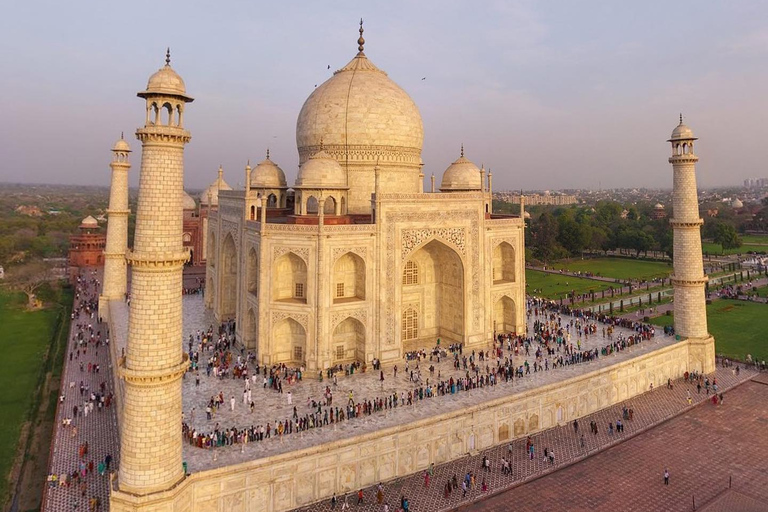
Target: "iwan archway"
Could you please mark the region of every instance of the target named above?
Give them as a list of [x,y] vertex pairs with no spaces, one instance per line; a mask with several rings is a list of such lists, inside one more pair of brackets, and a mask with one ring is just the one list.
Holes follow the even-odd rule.
[[439,337],[442,344],[465,341],[465,301],[464,268],[461,258],[455,250],[438,240],[432,240],[413,252],[405,262],[401,279],[401,305],[400,318],[401,322],[400,337],[403,350],[408,351],[421,348],[434,348]]

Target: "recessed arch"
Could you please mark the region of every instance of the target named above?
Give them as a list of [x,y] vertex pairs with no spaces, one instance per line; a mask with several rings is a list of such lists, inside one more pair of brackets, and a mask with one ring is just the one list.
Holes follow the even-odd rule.
[[337,205],[336,200],[333,196],[328,196],[324,202],[323,213],[326,215],[336,215],[336,209]]
[[512,245],[507,242],[501,242],[494,247],[493,254],[493,284],[499,284],[515,281],[515,251]]
[[281,301],[306,303],[306,298],[308,294],[307,285],[307,266],[303,259],[291,251],[274,260],[272,276],[273,279],[272,290],[273,301]]
[[272,330],[272,359],[274,363],[295,363],[298,365],[302,365],[306,357],[306,332],[303,326],[291,317],[288,317],[275,324]]
[[516,312],[515,303],[513,299],[506,295],[504,295],[495,302],[494,309],[494,315],[493,320],[494,330],[498,333],[502,333],[515,332],[516,328]]
[[208,262],[211,267],[215,267],[217,263],[216,240],[216,234],[213,232],[211,232],[208,240],[207,257]]
[[319,204],[317,199],[313,196],[309,196],[307,199],[305,212],[308,214],[318,214]]
[[[447,341],[465,341],[465,303],[464,299],[465,289],[464,265],[460,256],[454,249],[438,239],[431,239],[412,252],[409,258],[418,268],[417,280],[416,284],[400,284],[401,301],[416,312],[417,324],[417,339],[401,338],[404,350],[410,350],[427,347],[433,347],[437,338]],[[401,335],[412,336],[413,330],[407,331],[401,328]],[[409,265],[406,260],[404,267]]]
[[358,255],[352,252],[347,252],[338,258],[334,264],[333,277],[333,301],[336,303],[353,301],[354,300],[364,300],[366,297],[366,265],[364,260]]
[[222,245],[221,273],[222,273],[220,297],[221,297],[220,309],[219,313],[221,318],[229,318],[234,317],[236,312],[238,256],[237,249],[231,234],[227,234]]
[[248,289],[249,293],[256,295],[258,294],[259,278],[259,274],[258,255],[255,248],[250,248],[248,255],[248,264],[247,273]]
[[253,309],[249,308],[245,325],[244,335],[246,348],[252,349],[257,347],[258,331],[258,318]]
[[365,326],[358,319],[351,317],[347,317],[334,328],[333,335],[333,358],[335,362],[360,361],[365,361],[365,354],[366,332]]

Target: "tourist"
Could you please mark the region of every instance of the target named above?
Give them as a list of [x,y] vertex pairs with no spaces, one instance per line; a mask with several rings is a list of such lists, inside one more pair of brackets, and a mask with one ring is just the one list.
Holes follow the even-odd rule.
[[669,481],[670,475],[669,471],[665,467],[663,475],[664,481],[664,485],[669,485]]

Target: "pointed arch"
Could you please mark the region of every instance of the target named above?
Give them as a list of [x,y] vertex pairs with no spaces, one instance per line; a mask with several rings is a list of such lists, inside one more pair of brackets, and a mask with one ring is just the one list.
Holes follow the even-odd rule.
[[309,196],[306,201],[306,205],[305,212],[307,214],[318,214],[319,208],[319,204],[317,199],[313,196]]
[[496,284],[506,283],[515,281],[515,251],[513,247],[510,243],[503,241],[495,246],[493,252],[493,283]]
[[[401,322],[406,321],[405,312],[409,307],[416,312],[417,326],[415,340],[413,328],[406,328],[405,324],[401,323],[401,335],[405,350],[424,348],[421,344],[422,339],[432,347],[436,338],[446,340],[463,342],[465,337],[465,281],[463,261],[455,249],[438,239],[430,239],[413,251],[403,267],[400,288],[402,304],[408,305],[402,312]],[[417,269],[414,280],[409,280],[404,268]],[[410,266],[408,261],[414,262]]]
[[246,320],[244,334],[246,348],[251,349],[257,348],[258,332],[258,317],[252,308],[249,308]]
[[336,215],[336,209],[337,205],[336,200],[333,196],[329,196],[324,200],[323,213],[326,215]]
[[228,233],[225,237],[222,246],[220,272],[221,270],[220,307],[219,314],[220,318],[229,318],[234,317],[236,312],[237,288],[238,252],[232,235]]
[[272,288],[272,296],[274,301],[281,301],[306,303],[308,294],[307,285],[307,266],[303,259],[293,252],[288,252],[278,257],[274,262],[272,276],[273,281]]
[[358,319],[351,317],[347,317],[336,326],[333,332],[333,358],[336,363],[340,362],[357,361],[365,361],[366,330],[364,325]]
[[347,302],[355,300],[364,300],[366,297],[366,265],[364,260],[358,255],[352,252],[347,252],[338,258],[334,264],[333,277],[333,303]]
[[258,295],[259,279],[259,272],[258,255],[254,247],[249,250],[248,257],[248,272],[247,277],[249,294]]
[[516,313],[515,302],[507,294],[498,299],[494,306],[494,314],[493,321],[494,331],[498,333],[514,332],[516,328]]
[[275,324],[272,330],[272,354],[273,362],[278,363],[295,363],[298,365],[302,365],[306,357],[306,349],[307,343],[306,336],[306,332],[303,326],[291,317],[288,317]]

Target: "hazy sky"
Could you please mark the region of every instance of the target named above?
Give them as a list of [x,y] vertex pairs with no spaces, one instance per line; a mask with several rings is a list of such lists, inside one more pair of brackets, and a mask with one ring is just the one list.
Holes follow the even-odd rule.
[[144,119],[144,101],[135,96],[163,63],[166,45],[171,47],[173,68],[186,80],[188,93],[197,99],[188,108],[184,119],[193,139],[186,149],[186,187],[201,188],[213,180],[220,162],[230,185],[242,184],[246,160],[261,161],[267,146],[292,183],[296,173],[295,121],[305,98],[320,84],[355,55],[359,17],[365,18],[366,55],[414,98],[423,116],[425,173],[440,176],[464,144],[468,158],[493,170],[495,188],[553,189],[579,187],[672,186],[666,141],[681,111],[699,139],[699,184],[705,186],[740,183],[744,178],[767,176],[768,2],[758,1],[508,1],[226,1],[27,1],[5,3],[0,21],[0,181],[87,184],[109,184],[110,148],[123,130],[134,150],[132,183],[138,183],[140,145],[133,135]]

